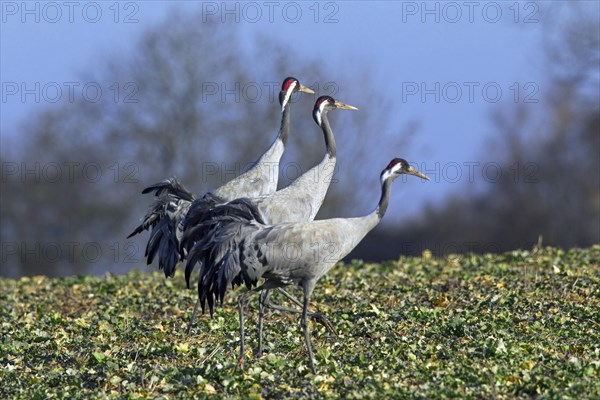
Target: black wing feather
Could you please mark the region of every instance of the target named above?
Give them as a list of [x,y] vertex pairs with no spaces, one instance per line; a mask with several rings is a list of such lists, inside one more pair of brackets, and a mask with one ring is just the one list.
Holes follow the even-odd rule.
[[[212,317],[217,299],[222,303],[228,288],[243,284],[250,288],[256,285],[260,277],[261,268],[265,262],[257,247],[252,245],[252,236],[261,229],[265,227],[263,218],[255,205],[248,198],[243,198],[214,206],[209,212],[205,212],[202,218],[198,218],[194,229],[185,230],[183,242],[190,247],[186,268],[186,280],[197,262],[202,264],[198,280],[198,294],[203,312],[207,303]],[[257,262],[262,265],[252,265]]]
[[159,269],[164,271],[166,277],[173,277],[178,261],[183,258],[183,252],[181,254],[178,234],[182,229],[181,225],[191,203],[196,198],[175,178],[171,178],[150,186],[141,192],[144,194],[153,192],[158,198],[152,205],[140,224],[128,237],[129,238],[146,230],[151,230],[145,253],[147,264],[151,264],[158,254]]

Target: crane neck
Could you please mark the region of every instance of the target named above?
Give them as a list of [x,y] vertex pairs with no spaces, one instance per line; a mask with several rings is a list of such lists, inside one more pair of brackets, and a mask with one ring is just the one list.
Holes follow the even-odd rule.
[[381,189],[381,196],[377,207],[375,211],[379,221],[381,220],[387,210],[389,203],[390,196],[393,179],[387,179],[382,182]]
[[330,158],[335,158],[337,150],[336,149],[336,144],[334,136],[327,116],[327,112],[323,112],[321,116],[321,122],[320,126],[321,126],[324,136],[325,143],[327,152],[327,156]]
[[[279,133],[277,138],[282,142],[285,147],[289,136],[291,107],[291,101],[288,101],[285,106],[282,112],[281,119],[281,123]],[[280,94],[280,104],[282,100],[283,91]]]
[[381,183],[381,196],[377,207],[370,213],[361,217],[351,218],[353,228],[346,233],[347,237],[346,243],[349,243],[348,252],[349,252],[373,229],[379,224],[388,207],[391,188],[393,179],[387,179]]

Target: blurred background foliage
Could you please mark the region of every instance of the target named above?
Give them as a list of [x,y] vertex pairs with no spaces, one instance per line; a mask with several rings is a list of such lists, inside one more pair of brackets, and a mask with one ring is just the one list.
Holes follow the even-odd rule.
[[[377,179],[365,165],[375,165],[380,171],[388,161],[371,156],[389,148],[403,148],[402,155],[409,154],[412,135],[419,130],[419,121],[407,121],[404,126],[388,126],[385,119],[393,93],[379,90],[369,83],[369,70],[337,73],[329,77],[316,59],[298,59],[275,38],[259,37],[252,46],[242,46],[243,35],[232,25],[220,23],[208,27],[197,23],[198,16],[174,12],[146,33],[134,52],[121,59],[108,58],[86,81],[136,83],[118,88],[119,101],[106,97],[96,103],[81,101],[66,103],[29,118],[18,135],[4,139],[0,157],[3,167],[1,198],[2,276],[42,274],[54,275],[102,273],[107,269],[124,272],[142,266],[146,234],[127,242],[125,238],[153,200],[139,193],[144,186],[175,175],[194,193],[203,193],[230,179],[260,155],[273,140],[279,125],[278,91],[283,78],[291,74],[321,95],[328,94],[357,107],[368,104],[371,111],[331,112],[332,126],[338,142],[338,170],[319,218],[357,215],[368,211],[377,201]],[[437,254],[507,250],[532,246],[541,236],[544,244],[566,247],[585,246],[600,242],[600,101],[598,92],[599,36],[595,19],[580,15],[564,23],[547,26],[543,45],[547,68],[543,111],[524,103],[497,104],[489,117],[495,140],[480,150],[482,163],[490,153],[501,154],[503,175],[493,182],[457,187],[455,193],[436,205],[424,204],[420,214],[399,223],[383,223],[363,241],[349,257],[376,260],[396,258],[401,254],[419,254],[427,247]],[[322,158],[324,148],[322,135],[310,117],[314,97],[294,97],[291,137],[282,162],[280,186],[285,184]],[[232,86],[254,81],[263,92],[254,103],[234,96],[206,96],[207,82]],[[23,179],[22,174],[11,174],[9,169],[23,165],[46,168],[47,177],[53,177],[52,163],[72,168],[73,175],[59,179]],[[270,63],[256,63],[268,52]],[[273,77],[267,86],[265,77]]]

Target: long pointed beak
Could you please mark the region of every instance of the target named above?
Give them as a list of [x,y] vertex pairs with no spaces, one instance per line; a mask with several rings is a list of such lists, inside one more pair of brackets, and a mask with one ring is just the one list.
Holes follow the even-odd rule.
[[421,178],[426,180],[430,180],[430,178],[424,174],[420,172],[414,168],[413,167],[409,167],[407,171],[407,173]]
[[353,106],[349,105],[348,105],[338,101],[335,101],[335,107],[339,109],[353,110],[357,110],[359,109]]
[[310,94],[314,94],[315,92],[311,89],[300,84],[298,91]]

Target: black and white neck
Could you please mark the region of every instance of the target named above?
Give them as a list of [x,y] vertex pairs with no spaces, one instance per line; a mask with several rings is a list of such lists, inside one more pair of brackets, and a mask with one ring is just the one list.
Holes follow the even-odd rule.
[[298,90],[299,82],[293,78],[286,78],[282,85],[282,89],[279,94],[279,102],[281,106],[281,113],[282,111],[280,130],[277,139],[281,141],[285,146],[287,142],[289,135],[290,120],[291,98],[294,92]]
[[327,152],[327,157],[331,158],[335,158],[336,154],[336,146],[335,139],[328,120],[327,115],[328,112],[333,109],[338,109],[357,110],[357,108],[340,102],[329,96],[320,96],[316,102],[313,111],[313,118],[317,124],[322,128],[324,136]]
[[414,168],[405,160],[401,158],[394,158],[382,172],[380,176],[381,186],[381,196],[377,207],[374,212],[379,220],[382,219],[388,207],[390,196],[392,183],[397,177],[403,174],[413,175],[423,179],[430,180],[427,176],[418,171]]
[[335,139],[328,119],[326,114],[333,108],[329,108],[327,99],[325,99],[320,102],[319,101],[315,104],[315,108],[313,112],[313,116],[316,123],[321,127],[324,137],[327,155],[330,158],[335,158],[337,153]]

